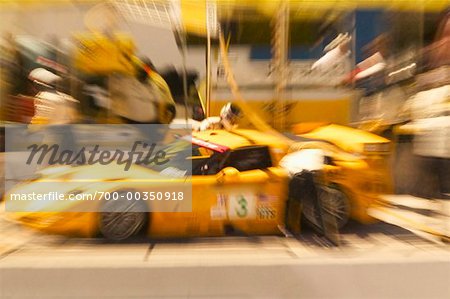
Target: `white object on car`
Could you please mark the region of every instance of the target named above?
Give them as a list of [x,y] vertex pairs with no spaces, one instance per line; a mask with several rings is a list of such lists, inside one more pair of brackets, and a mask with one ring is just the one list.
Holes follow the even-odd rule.
[[186,119],[176,118],[172,120],[172,121],[169,125],[169,129],[175,129],[198,130],[198,129],[200,126],[200,122],[190,118]]
[[323,150],[319,149],[306,149],[290,153],[281,159],[280,165],[288,171],[291,176],[304,170],[310,171],[323,169],[325,154]]
[[196,130],[201,131],[218,129],[222,129],[223,127],[223,125],[220,117],[208,117],[201,122]]

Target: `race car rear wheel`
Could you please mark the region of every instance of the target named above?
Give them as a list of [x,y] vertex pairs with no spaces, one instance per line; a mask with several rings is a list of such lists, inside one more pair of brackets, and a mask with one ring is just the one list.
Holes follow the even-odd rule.
[[116,241],[121,241],[137,235],[144,227],[147,222],[147,212],[141,202],[135,201],[121,200],[119,196],[119,200],[106,201],[102,208],[102,212],[100,214],[99,225],[99,229],[102,236],[109,240]]
[[[346,195],[340,190],[336,187],[322,186],[317,186],[317,196],[320,201],[321,206],[322,210],[322,216],[329,217],[333,217],[337,227],[339,229],[343,228],[347,223],[349,219],[350,211],[350,206],[349,201]],[[303,205],[303,214],[306,220],[315,226],[322,226],[320,221],[321,217],[317,205],[314,205],[309,202]]]

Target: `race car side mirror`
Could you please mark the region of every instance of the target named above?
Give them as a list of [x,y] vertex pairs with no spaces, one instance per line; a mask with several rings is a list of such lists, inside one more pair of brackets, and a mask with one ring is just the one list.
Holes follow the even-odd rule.
[[233,167],[227,167],[223,169],[217,174],[217,182],[220,183],[231,182],[235,182],[239,180],[239,170]]

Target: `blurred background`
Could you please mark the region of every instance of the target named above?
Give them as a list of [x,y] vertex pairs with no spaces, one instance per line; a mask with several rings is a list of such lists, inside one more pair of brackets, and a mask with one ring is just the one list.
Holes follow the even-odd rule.
[[[219,1],[215,2],[183,1],[176,5],[166,1],[1,1],[1,123],[118,123],[131,121],[145,123],[169,123],[173,118],[201,120],[206,116],[217,115],[224,104],[233,99],[220,58],[217,31],[219,25],[226,40],[229,60],[242,95],[254,112],[276,129],[288,132],[292,125],[301,122],[327,122],[357,127],[386,137],[395,143],[395,153],[391,161],[396,192],[428,197],[446,197],[449,192],[448,102],[449,92],[449,24],[448,5],[447,1],[379,2],[326,1],[319,4],[302,1]],[[63,114],[53,115],[51,111],[61,111],[39,91],[46,88],[55,89],[67,96]],[[146,76],[145,65],[165,79],[171,92],[142,84]],[[240,126],[251,126],[250,121],[243,119]],[[35,77],[30,73],[38,68]]]

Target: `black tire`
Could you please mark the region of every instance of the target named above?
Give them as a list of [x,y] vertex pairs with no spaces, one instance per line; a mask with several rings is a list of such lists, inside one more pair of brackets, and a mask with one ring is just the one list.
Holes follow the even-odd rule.
[[338,188],[325,186],[316,186],[317,194],[318,192],[317,199],[319,200],[322,211],[322,218],[317,204],[313,204],[311,200],[307,201],[303,204],[303,208],[302,212],[305,219],[311,224],[316,227],[322,227],[322,223],[323,217],[333,217],[337,227],[339,229],[343,228],[348,222],[350,214],[350,205],[347,196],[340,190]]
[[[142,203],[134,200],[129,201],[120,197],[118,200],[111,200],[107,201],[103,204],[99,219],[99,230],[103,237],[109,240],[116,241],[122,241],[138,235],[146,225],[148,221],[148,214]],[[123,193],[119,192],[117,193],[121,194]]]

